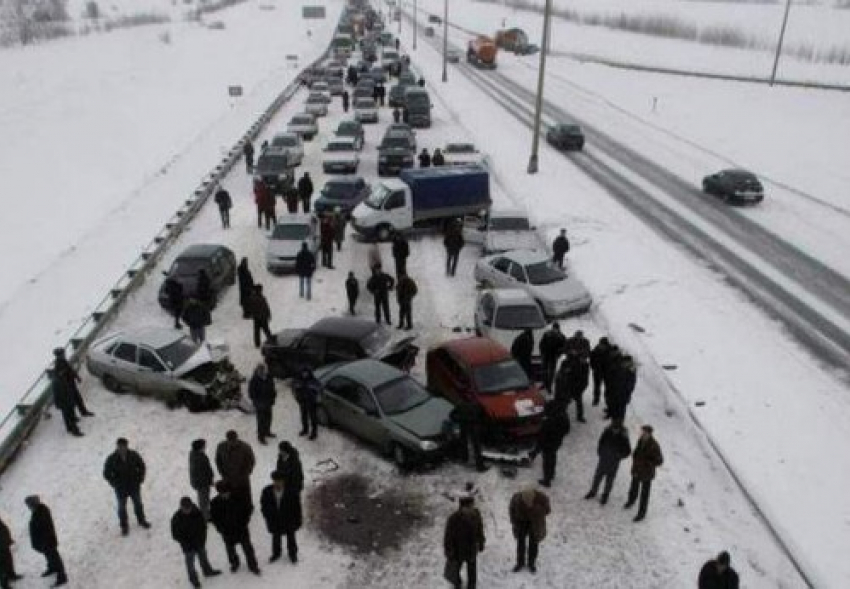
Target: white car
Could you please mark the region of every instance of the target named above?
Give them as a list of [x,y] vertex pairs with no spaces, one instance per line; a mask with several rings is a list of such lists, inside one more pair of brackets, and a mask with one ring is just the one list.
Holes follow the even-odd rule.
[[464,237],[467,242],[481,245],[485,256],[517,249],[544,249],[544,245],[534,227],[530,223],[527,213],[520,210],[491,210],[488,217],[484,218],[478,217],[464,218]]
[[325,93],[329,94],[330,92],[329,84],[323,80],[318,80],[313,83],[310,87],[311,93],[315,92],[320,93]]
[[298,134],[305,140],[311,140],[318,132],[318,126],[314,115],[307,113],[300,113],[293,116],[287,126],[287,131]]
[[327,80],[328,91],[331,96],[335,96],[342,95],[344,91],[344,85],[343,80],[335,77],[332,77]]
[[513,343],[517,336],[526,329],[532,329],[535,344],[534,353],[535,357],[539,356],[539,342],[547,327],[547,322],[539,306],[526,291],[516,288],[486,289],[479,294],[476,304],[474,320],[476,334],[495,340],[510,350]]
[[315,254],[319,246],[319,226],[317,216],[310,214],[287,214],[282,217],[268,236],[268,240],[266,256],[266,266],[270,273],[278,273],[294,271],[296,256],[301,249],[303,243],[307,243],[309,249]]
[[590,308],[592,301],[590,294],[579,280],[553,264],[547,252],[540,250],[514,250],[481,258],[476,264],[474,272],[475,281],[487,287],[522,288],[541,306],[545,316],[553,318],[582,313]]
[[341,137],[337,136],[329,140],[324,150],[322,161],[324,173],[333,173],[337,172],[346,173],[356,173],[359,165],[359,158],[357,145],[354,138],[350,137]]
[[373,123],[378,123],[378,109],[373,98],[357,98],[354,102],[354,116],[356,120],[362,123],[370,122]]
[[273,136],[270,143],[271,147],[278,147],[283,149],[287,152],[290,159],[290,163],[293,167],[302,165],[304,156],[304,147],[302,139],[298,134],[289,132],[285,133],[279,133]]
[[454,165],[485,164],[485,155],[479,151],[472,143],[448,143],[442,150],[446,165]]
[[323,100],[323,95],[311,93],[306,102],[305,103],[305,112],[317,116],[326,116],[328,113],[328,104]]

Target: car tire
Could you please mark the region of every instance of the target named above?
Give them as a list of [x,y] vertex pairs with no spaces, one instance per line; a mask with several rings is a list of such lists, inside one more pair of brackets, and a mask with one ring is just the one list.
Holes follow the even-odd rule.
[[403,471],[408,469],[410,465],[410,455],[408,450],[398,443],[393,443],[391,447],[391,455],[393,462],[399,469]]
[[333,423],[331,419],[329,414],[324,406],[320,405],[317,407],[316,416],[317,422],[323,427],[329,429],[333,427]]
[[393,233],[392,226],[385,224],[379,226],[376,230],[376,239],[380,242],[385,242],[389,241]]
[[120,384],[111,374],[106,373],[101,377],[101,381],[104,387],[111,392],[118,394],[120,394],[123,392]]

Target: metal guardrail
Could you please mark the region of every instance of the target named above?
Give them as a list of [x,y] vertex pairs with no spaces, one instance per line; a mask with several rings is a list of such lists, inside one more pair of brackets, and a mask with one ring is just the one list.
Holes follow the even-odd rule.
[[[144,282],[146,277],[205,204],[220,182],[240,160],[245,143],[256,138],[285,103],[291,99],[301,86],[301,80],[304,72],[315,67],[330,54],[330,45],[318,58],[305,67],[293,81],[281,92],[248,129],[241,139],[230,149],[218,165],[205,177],[191,195],[144,248],[142,252],[116,282],[72,335],[64,347],[71,365],[79,367],[88,349],[111,319],[117,314],[130,294]],[[29,387],[13,409],[0,422],[0,475],[4,472],[20,451],[24,443],[47,412],[52,402],[52,390],[48,372],[46,367]]]

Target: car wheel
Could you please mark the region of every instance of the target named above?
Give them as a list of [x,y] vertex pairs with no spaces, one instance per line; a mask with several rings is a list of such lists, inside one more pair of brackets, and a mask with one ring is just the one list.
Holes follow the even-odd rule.
[[381,225],[376,232],[377,240],[383,242],[389,241],[392,235],[393,231],[391,226],[387,225]]
[[319,405],[317,409],[316,417],[318,422],[322,427],[329,428],[333,428],[333,423],[331,419],[329,414],[324,406]]
[[391,451],[394,464],[401,470],[406,470],[410,464],[410,458],[409,451],[400,444],[394,443]]
[[108,390],[114,393],[119,393],[119,394],[123,392],[121,388],[120,383],[112,375],[108,374],[104,374],[101,380],[104,387]]

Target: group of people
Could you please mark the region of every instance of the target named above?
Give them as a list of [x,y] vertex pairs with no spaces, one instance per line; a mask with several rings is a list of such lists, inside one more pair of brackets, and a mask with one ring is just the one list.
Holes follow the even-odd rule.
[[[265,446],[267,438],[277,437],[271,430],[273,408],[276,402],[277,394],[274,379],[265,362],[259,362],[256,367],[248,384],[248,393],[256,412],[258,441]],[[299,435],[303,437],[308,436],[310,440],[315,440],[317,436],[318,424],[317,411],[321,385],[309,367],[303,367],[292,377],[291,388],[299,408],[302,428]]]

